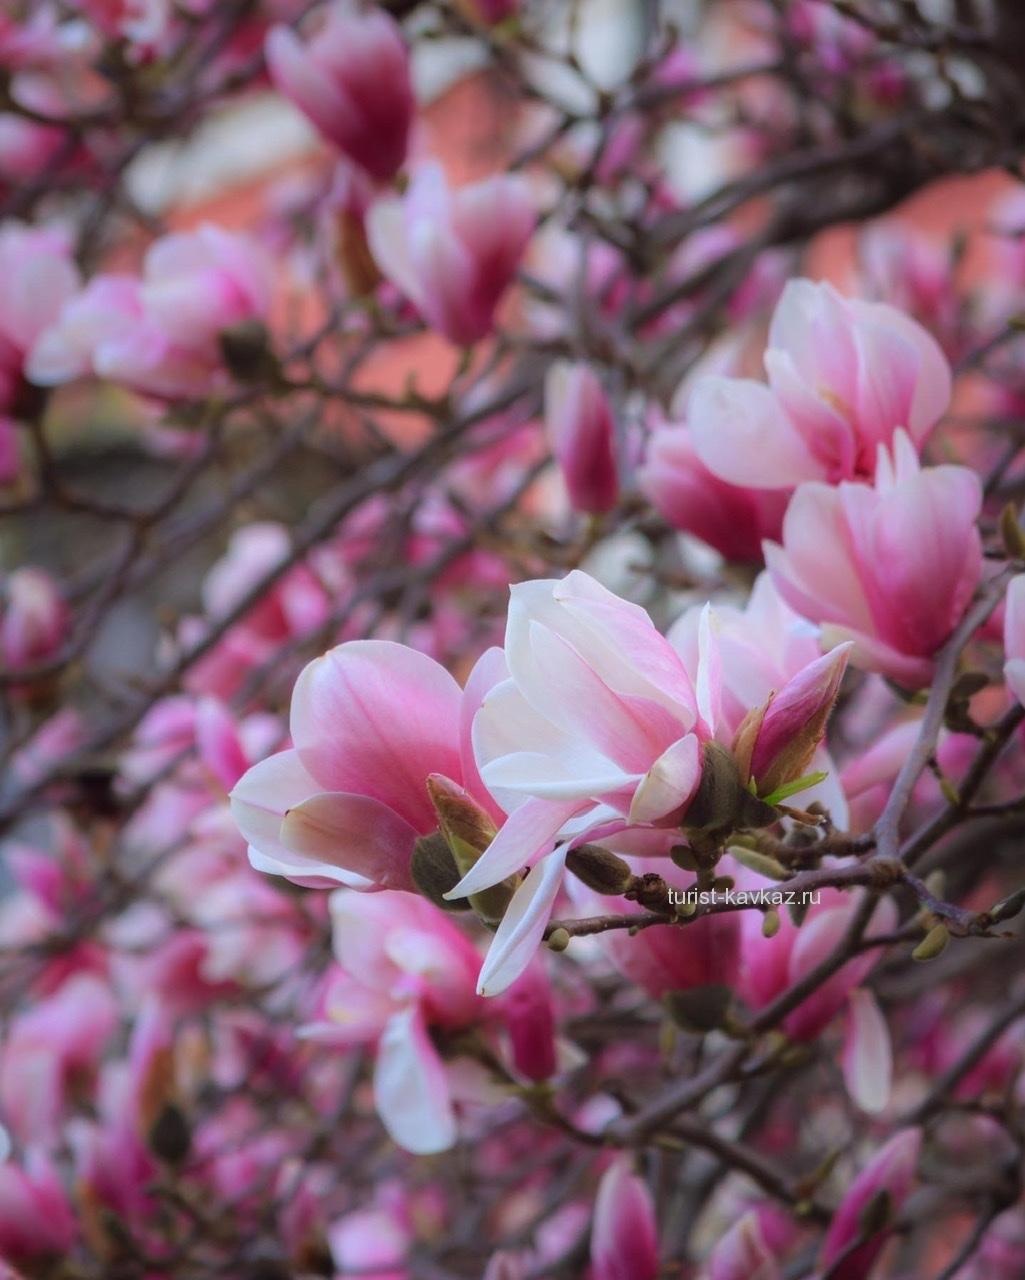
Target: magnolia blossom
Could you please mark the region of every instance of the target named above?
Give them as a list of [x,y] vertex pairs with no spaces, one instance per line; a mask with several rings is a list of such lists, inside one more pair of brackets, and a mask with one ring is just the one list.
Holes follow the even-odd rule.
[[[473,723],[473,743],[483,782],[509,816],[483,855],[446,896],[453,899],[479,892],[530,866],[502,921],[481,974],[481,991],[494,995],[519,974],[538,944],[558,893],[568,849],[587,840],[603,840],[635,828],[677,831],[702,777],[704,744],[719,735],[733,740],[736,727],[723,720],[723,677],[713,615],[705,610],[693,679],[672,644],[657,632],[644,610],[613,595],[586,574],[576,570],[560,581],[534,581],[512,588],[504,655],[510,677],[487,691]],[[776,692],[767,689],[761,706],[749,704],[745,738],[736,737],[740,775],[764,795],[801,776],[819,741],[846,662],[843,649],[802,669]]]
[[958,465],[921,469],[910,438],[901,430],[894,439],[892,453],[880,446],[875,486],[844,483],[835,488],[818,482],[804,485],[795,493],[784,519],[782,545],[766,543],[766,561],[776,587],[785,600],[803,616],[821,625],[825,645],[854,640],[853,661],[869,670],[878,671],[913,689],[930,682],[934,655],[958,623],[979,582],[983,553],[976,523],[982,500],[981,484],[976,473]]
[[548,372],[545,382],[545,421],[553,452],[562,472],[571,504],[576,511],[601,515],[615,507],[619,493],[619,478],[616,460],[615,425],[607,396],[593,370],[588,365],[557,362]]
[[391,15],[376,6],[361,7],[351,0],[335,0],[323,11],[321,25],[305,43],[289,26],[275,26],[266,39],[266,54],[269,71],[277,87],[301,109],[321,133],[374,178],[386,182],[403,166],[415,107],[410,75],[409,57],[400,28]]
[[485,654],[463,692],[449,673],[426,655],[389,641],[356,641],[341,645],[309,664],[299,677],[292,695],[290,730],[294,746],[253,766],[231,791],[231,810],[248,843],[252,866],[303,884],[413,889],[410,864],[417,837],[434,831],[439,823],[425,785],[430,774],[438,774],[464,787],[495,815],[500,813],[480,782],[470,743],[471,720],[495,667],[494,655]]
[[822,1270],[828,1270],[832,1280],[868,1280],[876,1260],[889,1235],[886,1223],[868,1233],[864,1243],[854,1249],[855,1242],[866,1235],[863,1220],[866,1209],[875,1198],[885,1191],[892,1216],[899,1211],[911,1190],[921,1145],[921,1132],[915,1129],[905,1129],[894,1136],[878,1151],[850,1185],[828,1229],[819,1260]]
[[331,897],[334,949],[339,968],[329,976],[321,1004],[321,1019],[306,1028],[304,1035],[338,1045],[368,1043],[375,1046],[374,1094],[377,1111],[392,1138],[406,1150],[422,1154],[450,1148],[456,1137],[453,1081],[430,1036],[431,1027],[451,1031],[477,1026],[485,1030],[495,1019],[509,1036],[511,1067],[532,1081],[546,1078],[555,1070],[554,1023],[547,984],[539,967],[529,969],[498,1004],[483,1002],[475,991],[481,958],[470,941],[443,913],[416,894],[387,892],[372,896],[341,889]]
[[242,322],[264,320],[270,309],[273,283],[271,267],[261,248],[244,236],[207,224],[195,232],[169,235],[153,244],[145,256],[142,279],[128,275],[99,275],[65,304],[58,320],[43,332],[28,360],[27,376],[39,385],[56,385],[90,373],[158,397],[201,395],[224,380],[221,335]]
[[1019,574],[1012,579],[1007,588],[1004,630],[1004,645],[1006,658],[1004,674],[1008,688],[1019,702],[1025,703],[1025,574]]
[[837,482],[872,476],[880,446],[890,446],[897,429],[904,428],[917,451],[948,406],[951,392],[950,368],[937,342],[914,321],[888,305],[844,298],[829,284],[797,279],[788,283],[773,315],[765,357],[768,385],[745,379],[711,376],[697,382],[690,400],[690,423],[697,454],[709,469],[730,483],[760,488],[791,488],[806,481]]
[[[843,1011],[847,1012],[843,1069],[849,1092],[865,1111],[880,1111],[888,1101],[891,1072],[891,1050],[886,1025],[871,994],[860,988],[880,957],[877,949],[853,957],[787,1015],[781,1026],[795,1040],[812,1041]],[[779,912],[779,930],[770,938],[764,937],[759,913],[742,912],[740,963],[737,991],[753,1009],[765,1008],[800,980],[831,953],[861,903],[858,895],[827,888],[819,892],[819,901],[811,905],[801,926],[797,927],[787,912]],[[881,900],[872,917],[871,933],[885,934],[896,925],[896,911],[891,900]],[[741,888],[763,889],[764,883],[745,870],[737,878]]]
[[727,559],[738,561],[761,561],[763,539],[779,537],[788,498],[786,493],[728,483],[706,467],[697,452],[689,429],[683,423],[666,423],[656,427],[649,440],[644,462],[638,470],[638,481],[642,491],[671,526],[705,541]]
[[0,618],[0,653],[7,671],[16,671],[44,661],[56,653],[65,636],[69,621],[67,608],[54,581],[45,570],[25,566],[13,572],[3,585]]
[[454,343],[466,347],[491,333],[498,304],[511,282],[534,227],[534,209],[525,180],[517,176],[498,176],[452,191],[439,164],[429,163],[417,170],[402,198],[380,200],[368,213],[367,230],[371,250],[383,274],[412,301],[428,324]]

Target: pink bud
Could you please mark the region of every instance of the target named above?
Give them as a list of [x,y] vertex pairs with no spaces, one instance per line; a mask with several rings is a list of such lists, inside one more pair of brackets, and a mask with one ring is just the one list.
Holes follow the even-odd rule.
[[350,0],[336,0],[326,10],[321,27],[304,43],[290,27],[276,26],[265,41],[268,66],[275,85],[297,105],[323,135],[377,180],[387,181],[400,169],[405,159],[415,105],[411,86],[408,53],[400,29],[392,17],[376,6],[360,8]]
[[5,600],[0,626],[0,648],[6,668],[10,671],[17,671],[44,661],[56,653],[65,634],[68,618],[67,609],[52,578],[43,569],[23,568],[14,571],[9,577],[4,590]]
[[782,786],[803,776],[823,738],[826,723],[839,689],[852,645],[848,642],[805,667],[745,721],[738,732],[735,750],[743,777],[755,779],[759,795],[768,795]]
[[517,1070],[529,1079],[539,1081],[549,1078],[556,1071],[555,1021],[551,991],[545,971],[540,961],[535,959],[525,971],[498,999],[502,1017],[509,1037],[513,1061]]
[[554,454],[562,471],[571,504],[578,511],[594,515],[607,512],[615,506],[619,491],[619,480],[615,454],[615,426],[608,399],[597,376],[587,364],[560,362],[551,367],[545,380],[545,421]]
[[645,1183],[631,1171],[629,1156],[616,1157],[603,1176],[596,1196],[591,1242],[592,1280],[654,1280],[659,1272],[658,1236],[653,1201]]
[[832,1280],[866,1280],[889,1234],[888,1222],[902,1205],[910,1192],[921,1145],[920,1130],[906,1129],[897,1134],[877,1152],[853,1182],[835,1214],[826,1235],[819,1266],[826,1271],[859,1239],[864,1238],[865,1242],[846,1256],[830,1274]]

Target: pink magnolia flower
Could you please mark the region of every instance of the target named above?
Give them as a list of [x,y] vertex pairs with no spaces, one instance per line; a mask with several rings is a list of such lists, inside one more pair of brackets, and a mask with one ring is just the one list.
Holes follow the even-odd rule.
[[334,949],[341,970],[330,979],[323,1000],[324,1018],[305,1030],[307,1035],[336,1044],[376,1043],[374,1094],[378,1114],[392,1138],[403,1148],[421,1154],[447,1149],[456,1139],[456,1121],[446,1069],[430,1037],[428,1027],[459,1028],[473,1023],[481,1006],[475,990],[480,958],[472,944],[439,910],[415,894],[391,892],[371,897],[340,889],[331,897]]
[[66,633],[69,619],[68,610],[53,579],[42,569],[27,567],[12,572],[3,585],[3,601],[0,607],[0,651],[7,671],[17,671],[44,662],[58,651]]
[[822,625],[822,639],[827,646],[848,639],[854,640],[853,661],[869,670],[878,671],[913,689],[930,681],[934,656],[960,619],[978,584],[982,565],[981,541],[976,523],[983,499],[977,474],[958,465],[921,469],[910,438],[901,430],[894,439],[892,455],[881,445],[874,487],[844,482],[835,488],[818,482],[804,485],[795,493],[784,519],[782,544],[766,544],[766,563],[781,596],[803,616]]
[[440,165],[431,162],[418,170],[402,198],[380,200],[368,213],[367,229],[371,250],[383,274],[413,302],[427,323],[455,344],[465,347],[487,336],[493,329],[496,309],[512,279],[534,227],[534,210],[525,180],[515,175],[495,176],[454,191],[450,189]]
[[[848,1011],[843,1066],[849,1093],[866,1111],[880,1111],[888,1100],[891,1070],[891,1052],[886,1025],[871,994],[859,989],[881,956],[876,947],[848,961],[785,1017],[782,1027],[791,1038],[801,1041],[812,1041],[844,1010]],[[801,980],[836,947],[859,904],[860,895],[824,888],[799,928],[787,912],[779,912],[779,929],[772,938],[763,937],[760,913],[741,912],[741,960],[737,991],[754,1010],[764,1008]],[[868,936],[888,933],[896,921],[896,908],[888,898],[877,904]],[[736,879],[743,888],[764,887],[764,883],[745,870]]]
[[408,54],[401,30],[393,18],[377,6],[363,8],[349,0],[335,0],[325,9],[320,27],[305,43],[288,26],[275,26],[268,35],[265,48],[268,66],[274,84],[298,106],[324,136],[373,177],[383,182],[391,179],[404,163],[415,109]]
[[[731,985],[736,981],[739,963],[739,913],[720,913],[693,921],[682,928],[672,925],[657,925],[641,930],[633,936],[626,930],[615,929],[600,935],[600,941],[616,968],[656,1001],[669,993],[713,985]],[[581,914],[640,914],[644,910],[638,904],[616,896],[600,895],[576,886],[581,882],[570,879],[570,895]],[[693,876],[679,870],[664,858],[626,857],[627,862],[635,874],[655,873],[663,877],[671,888],[682,890],[693,886]]]
[[630,1156],[620,1155],[608,1166],[599,1186],[595,1203],[590,1252],[592,1280],[655,1280],[660,1270],[657,1227],[653,1202],[647,1186],[631,1169]]
[[118,1021],[116,1001],[107,983],[95,975],[83,973],[70,977],[52,996],[40,1001],[12,1020],[0,1060],[0,1108],[3,1122],[27,1141],[38,1142],[55,1138],[73,1085],[91,1079]]
[[41,1149],[33,1148],[27,1152],[23,1165],[0,1163],[0,1260],[26,1270],[26,1274],[37,1274],[41,1264],[45,1273],[46,1263],[60,1262],[71,1251],[78,1232],[70,1199],[49,1159]]
[[793,1219],[770,1203],[764,1203],[746,1210],[725,1233],[713,1248],[702,1275],[702,1280],[782,1280],[783,1272],[780,1259],[789,1249],[797,1234]]
[[504,651],[510,677],[487,692],[473,725],[474,748],[483,781],[509,816],[484,855],[448,896],[459,898],[496,884],[525,865],[533,866],[503,918],[481,976],[481,990],[493,995],[520,973],[536,946],[559,887],[567,844],[552,852],[558,838],[582,840],[606,827],[605,835],[632,824],[673,823],[682,814],[701,777],[701,743],[707,735],[690,678],[672,647],[656,630],[644,610],[613,595],[585,573],[575,570],[566,579],[528,582],[512,587]]
[[80,286],[68,239],[56,231],[32,228],[19,222],[8,221],[0,225],[0,277],[5,283],[0,296],[0,413],[13,407],[18,394],[25,366],[45,330],[57,319],[62,307]]
[[779,537],[788,500],[787,493],[730,484],[708,469],[697,454],[689,429],[681,423],[666,423],[656,427],[649,440],[644,462],[638,470],[637,478],[642,491],[669,524],[706,542],[728,560],[756,562],[761,560],[763,539]]
[[885,1191],[894,1214],[900,1209],[911,1190],[921,1145],[921,1132],[915,1129],[904,1129],[879,1149],[851,1185],[833,1218],[826,1235],[819,1261],[820,1267],[829,1271],[832,1280],[866,1280],[889,1234],[886,1228],[877,1231],[851,1253],[846,1252],[863,1233],[863,1213],[875,1197]]
[[690,401],[690,420],[696,452],[709,469],[730,483],[760,488],[790,488],[812,479],[834,484],[842,480],[871,477],[880,446],[890,446],[897,429],[904,428],[917,451],[948,406],[951,392],[950,368],[936,341],[917,323],[887,305],[842,297],[830,284],[797,279],[787,284],[773,317],[765,359],[769,385],[743,379],[712,376],[697,382]]
[[307,665],[293,689],[290,725],[294,746],[253,766],[231,791],[232,814],[249,843],[252,866],[305,884],[412,889],[410,862],[416,837],[433,832],[439,824],[425,786],[429,774],[438,773],[463,786],[495,815],[499,812],[480,782],[470,746],[470,724],[494,665],[494,655],[485,655],[471,676],[465,694],[447,671],[426,655],[392,642],[370,640],[345,643]]
[[1010,691],[1019,702],[1025,703],[1025,574],[1019,574],[1010,581],[1007,588],[1004,630],[1005,663],[1004,670],[1005,680]]
[[207,223],[194,232],[169,234],[152,245],[146,254],[142,279],[126,275],[99,275],[65,305],[58,320],[44,331],[29,358],[27,376],[39,385],[57,385],[90,373],[157,397],[200,396],[226,380],[220,343],[222,333],[243,321],[265,319],[271,306],[273,283],[272,268],[261,247],[243,236]]
[[619,497],[619,478],[616,457],[614,420],[606,393],[593,370],[584,363],[557,362],[550,368],[545,381],[545,422],[553,452],[561,470],[571,504],[576,511],[591,514],[602,514],[614,508]]

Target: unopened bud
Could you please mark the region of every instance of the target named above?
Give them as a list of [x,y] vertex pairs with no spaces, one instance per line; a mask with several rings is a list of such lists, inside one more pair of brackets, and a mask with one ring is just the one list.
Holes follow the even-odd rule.
[[546,940],[546,944],[549,950],[558,953],[565,951],[570,944],[571,936],[566,929],[562,927],[558,927],[549,934]]
[[567,856],[566,867],[588,887],[600,894],[616,896],[624,894],[634,880],[634,874],[628,864],[615,854],[596,845],[583,845],[571,850]]
[[941,922],[932,927],[922,940],[911,952],[911,958],[916,961],[923,962],[931,960],[941,955],[948,945],[950,937],[948,927]]
[[744,783],[753,780],[760,796],[772,796],[804,776],[821,741],[847,665],[850,643],[810,663],[785,684],[779,692],[771,695],[764,707],[748,714],[738,731],[732,748]]
[[469,909],[469,902],[465,899],[448,900],[443,896],[456,885],[461,877],[448,844],[439,831],[419,838],[415,842],[410,868],[413,881],[419,892],[434,905],[445,911],[461,911]]
[[1021,888],[994,905],[988,913],[991,920],[995,923],[1011,919],[1017,916],[1025,906],[1025,888]]
[[771,909],[764,913],[762,925],[762,934],[766,939],[770,939],[776,936],[781,926],[781,921],[778,911]]
[[[450,849],[461,879],[475,864],[497,834],[497,828],[490,816],[462,787],[441,774],[430,774],[427,780],[427,789],[439,821],[440,832]],[[484,924],[496,925],[501,921],[516,886],[516,880],[508,880],[469,896],[469,904]]]
[[703,763],[701,780],[685,816],[685,828],[708,832],[727,832],[741,828],[766,826],[777,819],[776,811],[755,797],[743,783],[736,763],[729,751],[717,742],[707,742],[703,750]]
[[777,859],[758,851],[739,846],[731,846],[729,851],[735,860],[760,875],[773,880],[785,880],[789,874],[787,870]]

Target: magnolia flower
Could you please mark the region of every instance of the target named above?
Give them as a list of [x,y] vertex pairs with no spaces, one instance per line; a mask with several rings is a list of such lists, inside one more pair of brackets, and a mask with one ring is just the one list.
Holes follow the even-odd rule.
[[0,653],[7,671],[16,671],[44,661],[58,651],[68,628],[68,610],[53,579],[42,569],[26,567],[12,572],[2,587],[3,600],[0,609]]
[[696,451],[690,431],[683,423],[666,423],[656,427],[649,440],[645,459],[637,474],[641,490],[667,522],[673,527],[701,539],[730,561],[761,561],[763,539],[779,537],[788,498],[785,493],[728,483],[706,467]]
[[844,298],[829,284],[796,279],[788,283],[773,315],[765,357],[768,385],[744,379],[715,376],[698,381],[690,400],[690,421],[696,453],[711,471],[733,484],[764,488],[791,488],[813,479],[831,484],[872,475],[880,446],[890,447],[897,429],[904,428],[916,451],[949,405],[952,378],[947,360],[935,340],[913,320],[885,304]]
[[387,182],[405,162],[409,134],[415,111],[408,52],[399,26],[389,14],[377,6],[362,7],[350,0],[336,0],[325,8],[320,28],[304,43],[290,27],[276,26],[268,34],[265,46],[268,68],[275,85],[301,109],[320,133],[376,179]]
[[49,1265],[58,1264],[70,1253],[78,1233],[73,1207],[55,1168],[41,1149],[33,1148],[28,1151],[22,1165],[0,1162],[0,1254],[5,1262],[24,1269],[26,1274],[45,1274]]
[[504,653],[510,677],[491,686],[473,723],[473,744],[483,783],[509,816],[483,855],[446,896],[453,899],[477,893],[530,866],[502,920],[481,974],[481,992],[496,994],[521,971],[540,940],[557,895],[568,850],[587,840],[604,840],[635,827],[678,830],[702,778],[705,744],[717,736],[734,742],[743,784],[752,774],[752,763],[764,773],[758,793],[768,795],[778,786],[798,779],[820,740],[846,660],[846,650],[818,659],[744,709],[754,717],[731,724],[722,713],[724,680],[713,614],[704,610],[692,676],[671,643],[659,634],[644,610],[613,595],[586,574],[576,570],[563,580],[527,582],[512,588]]
[[1018,574],[1009,582],[1007,590],[1004,629],[1005,664],[1004,675],[1008,688],[1019,702],[1025,703],[1025,574]]
[[496,176],[452,192],[438,163],[429,163],[418,170],[402,198],[380,200],[366,217],[370,247],[383,274],[412,301],[428,324],[455,344],[467,346],[485,337],[492,331],[496,308],[512,279],[534,227],[534,210],[525,181],[517,176]]
[[852,661],[866,669],[881,672],[907,687],[918,688],[930,683],[934,656],[963,615],[979,581],[983,552],[976,523],[983,496],[978,475],[965,467],[949,466],[921,469],[911,440],[902,430],[895,435],[892,454],[880,445],[875,486],[847,483],[834,487],[818,483],[804,484],[793,497],[784,520],[782,544],[766,543],[766,562],[779,593],[798,613],[822,626],[822,639],[827,646],[853,639]]
[[225,379],[220,337],[228,330],[246,321],[264,321],[269,312],[273,286],[272,268],[261,247],[247,238],[208,223],[194,232],[167,235],[152,245],[145,256],[142,279],[127,275],[99,275],[65,304],[58,320],[44,331],[29,357],[26,375],[39,385],[57,385],[91,372],[156,397],[201,395]]
[[388,892],[371,896],[341,889],[331,896],[334,950],[339,969],[330,975],[321,1003],[321,1016],[303,1034],[338,1045],[369,1043],[375,1047],[374,1097],[377,1110],[391,1137],[406,1150],[422,1154],[448,1149],[456,1139],[456,1118],[450,1075],[432,1040],[431,1028],[452,1031],[475,1026],[482,1030],[500,1026],[509,1038],[511,1067],[530,1080],[544,1079],[555,1071],[554,1022],[547,983],[537,965],[523,975],[500,1002],[487,1004],[475,992],[481,957],[465,935],[439,910],[414,893]]
[[[889,1223],[902,1206],[911,1189],[921,1144],[921,1132],[916,1129],[905,1129],[894,1136],[878,1151],[854,1180],[834,1216],[827,1232],[819,1260],[820,1267],[829,1273],[832,1280],[867,1280],[878,1256],[889,1235]],[[885,1193],[885,1211],[875,1217],[880,1220],[874,1230],[865,1224],[866,1210]],[[864,1236],[866,1241],[852,1251],[852,1245]]]
[[592,514],[601,514],[610,511],[618,501],[619,483],[615,446],[615,425],[606,393],[592,369],[585,364],[558,362],[550,368],[545,381],[545,422],[554,455],[561,470],[571,504],[576,511]]
[[231,813],[248,841],[250,861],[256,869],[284,876],[300,884],[413,889],[410,864],[417,837],[434,831],[439,823],[425,785],[430,774],[439,774],[464,787],[495,815],[500,813],[480,783],[470,746],[470,722],[494,668],[494,655],[486,654],[470,677],[465,694],[445,668],[419,652],[391,642],[370,640],[345,643],[307,665],[293,689],[290,724],[293,748],[269,757],[249,770],[231,791]]

